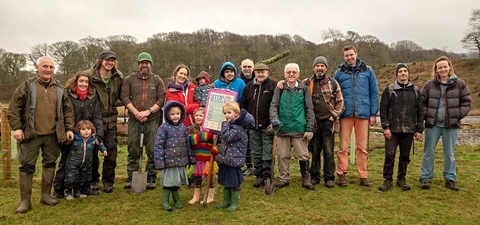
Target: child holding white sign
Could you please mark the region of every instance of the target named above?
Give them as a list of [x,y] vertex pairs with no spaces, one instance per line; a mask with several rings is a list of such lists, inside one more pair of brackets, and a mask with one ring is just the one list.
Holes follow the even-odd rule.
[[[194,186],[194,194],[192,199],[187,203],[194,204],[198,202],[200,198],[201,189],[202,183],[202,179],[209,175],[208,173],[210,166],[213,166],[212,176],[216,173],[218,169],[215,162],[213,163],[216,165],[210,165],[210,159],[211,155],[218,155],[218,147],[213,146],[213,141],[214,135],[210,132],[202,131],[202,125],[204,112],[205,108],[201,107],[194,112],[194,120],[195,124],[189,129],[188,134],[190,135],[190,139],[193,153],[197,162],[193,168],[192,174],[192,178]],[[209,186],[208,194],[207,203],[210,203],[214,201],[214,196],[215,192],[214,183],[211,179]]]
[[218,209],[225,208],[231,212],[237,210],[239,206],[240,192],[240,187],[243,182],[243,175],[241,169],[244,165],[246,160],[246,147],[248,143],[248,137],[246,129],[254,127],[254,120],[253,116],[243,109],[241,111],[238,103],[232,101],[224,104],[222,110],[226,120],[222,122],[221,131],[221,137],[222,143],[219,150],[217,158],[217,162],[219,166],[218,177],[218,183],[224,186],[224,202],[216,206]]

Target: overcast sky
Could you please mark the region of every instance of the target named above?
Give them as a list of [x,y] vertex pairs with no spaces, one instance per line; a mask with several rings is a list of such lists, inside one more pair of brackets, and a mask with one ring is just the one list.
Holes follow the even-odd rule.
[[234,33],[251,35],[258,34],[297,34],[317,44],[322,43],[322,32],[330,28],[337,29],[344,33],[350,30],[363,35],[374,35],[387,44],[402,40],[411,40],[426,49],[437,48],[457,52],[466,52],[461,46],[461,41],[473,8],[480,8],[480,0],[400,0],[396,1],[386,0],[358,0],[330,1],[296,0],[292,1],[282,0],[271,1],[261,0],[240,0],[236,1],[222,0],[144,0],[140,1],[120,0],[42,0],[0,0],[0,47],[10,52],[27,53],[34,44],[71,40],[76,42],[88,36],[101,37],[124,34],[136,37],[139,42],[144,42],[155,33],[176,31],[189,33],[204,28],[212,29],[218,32],[229,31]]

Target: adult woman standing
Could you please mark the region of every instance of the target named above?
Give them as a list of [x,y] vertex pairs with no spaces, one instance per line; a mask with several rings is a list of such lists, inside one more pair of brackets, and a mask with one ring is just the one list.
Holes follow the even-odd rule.
[[426,82],[422,90],[423,104],[425,115],[425,139],[424,152],[420,177],[422,189],[429,189],[431,180],[434,174],[434,154],[436,146],[441,135],[443,141],[444,165],[443,175],[446,181],[444,186],[452,190],[457,191],[460,189],[456,186],[456,164],[454,156],[454,151],[461,119],[467,115],[471,108],[471,98],[469,90],[465,82],[455,75],[453,66],[450,60],[446,56],[442,56],[435,60],[432,73],[432,79]]
[[195,102],[194,97],[194,92],[196,88],[196,85],[192,83],[187,79],[190,74],[190,70],[185,64],[179,64],[175,69],[173,73],[172,81],[168,85],[166,93],[166,101],[175,100],[181,103],[185,106],[186,110],[186,117],[183,123],[187,128],[191,126],[194,122],[193,112],[200,106],[200,102]]
[[[72,78],[67,81],[65,91],[64,90],[62,100],[65,122],[65,128],[67,132],[73,132],[76,124],[77,123],[82,120],[88,120],[92,122],[96,129],[97,138],[103,138],[103,126],[102,117],[100,109],[100,104],[93,85],[92,80],[88,73],[81,71],[75,74]],[[61,149],[62,154],[54,180],[54,197],[58,199],[64,196],[64,189],[65,169],[68,153],[70,149],[70,144],[64,144]],[[98,194],[98,190],[96,193],[88,187],[84,187],[86,194]],[[98,154],[98,149],[95,149],[93,154]]]

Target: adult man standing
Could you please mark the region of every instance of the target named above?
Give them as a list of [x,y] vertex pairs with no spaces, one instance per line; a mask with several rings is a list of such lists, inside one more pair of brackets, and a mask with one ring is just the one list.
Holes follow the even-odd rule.
[[316,129],[313,140],[312,157],[312,161],[310,171],[310,175],[312,184],[315,185],[319,183],[321,179],[320,168],[320,155],[323,149],[323,162],[324,181],[327,188],[334,188],[335,171],[334,152],[334,121],[339,119],[344,110],[343,96],[339,85],[336,80],[333,79],[326,75],[328,67],[327,59],[323,56],[319,56],[314,59],[313,66],[314,75],[306,80],[306,84],[309,88],[312,98],[314,109]]
[[385,88],[382,95],[380,106],[380,118],[382,127],[384,131],[385,143],[385,159],[383,171],[384,182],[378,189],[384,192],[388,190],[392,187],[393,177],[392,179],[397,145],[400,149],[400,152],[397,179],[397,185],[403,190],[410,190],[410,186],[406,182],[407,165],[411,162],[409,157],[412,144],[414,138],[418,140],[422,139],[422,133],[424,128],[423,123],[423,110],[421,94],[418,87],[409,80],[410,71],[407,65],[403,63],[399,63],[395,68],[396,81]]
[[[244,59],[241,63],[241,69],[240,78],[244,81],[246,85],[255,78],[255,73],[253,69],[254,65],[254,62],[250,59]],[[246,168],[243,172],[245,176],[250,176],[254,174],[253,168],[252,151],[250,145],[250,141],[247,146],[246,157]],[[273,96],[273,92],[272,90],[272,94]]]
[[[154,156],[153,151],[156,132],[161,121],[161,108],[163,107],[166,93],[164,82],[159,76],[152,73],[151,68],[153,61],[151,55],[145,52],[138,54],[137,61],[139,70],[126,77],[122,87],[121,96],[122,102],[128,110],[129,114],[128,133],[129,133],[128,142],[128,160],[127,171],[128,177],[127,184],[123,187],[130,190],[131,186],[133,172],[139,170],[139,166],[138,162],[143,151],[143,144],[145,147],[147,158],[146,166],[147,176],[147,189],[152,190],[156,188],[156,184],[157,174],[154,163]],[[143,143],[140,143],[141,140],[140,135],[144,133]]]
[[276,85],[276,81],[269,78],[269,69],[267,65],[263,64],[259,64],[254,67],[255,74],[257,74],[253,81],[248,83],[239,102],[241,108],[245,108],[248,112],[254,116],[255,120],[255,128],[249,130],[249,144],[253,154],[256,180],[253,187],[259,187],[264,184],[264,180],[271,177],[272,155],[272,147],[273,137],[267,130],[267,128],[270,124],[269,111],[265,110],[270,108],[270,103],[271,103]]
[[[116,107],[117,100],[120,100],[120,94],[123,81],[123,75],[116,67],[116,54],[111,51],[104,51],[99,54],[98,59],[93,67],[87,70],[86,72],[91,75],[92,79],[100,104],[102,114],[104,135],[102,141],[107,149],[108,155],[104,157],[102,172],[102,181],[105,193],[112,193],[115,177],[115,173],[117,154],[117,120],[118,112]],[[87,194],[98,194],[98,187],[99,175],[98,171],[99,167],[98,154],[94,154],[94,158],[92,170],[92,176],[90,190],[87,189]]]
[[334,78],[340,85],[344,100],[345,106],[345,110],[340,119],[340,127],[339,139],[340,137],[339,151],[337,152],[338,164],[336,171],[339,178],[338,186],[347,186],[346,175],[348,168],[348,147],[352,130],[354,127],[356,142],[356,155],[357,167],[360,179],[360,185],[368,187],[372,186],[367,177],[367,162],[368,154],[366,146],[368,131],[368,125],[373,126],[376,122],[376,116],[378,109],[378,88],[376,76],[372,68],[359,59],[357,59],[357,51],[354,46],[348,45],[343,48],[343,54],[345,62],[335,71]]
[[37,77],[29,78],[18,86],[13,95],[8,110],[8,120],[11,127],[14,132],[14,138],[20,142],[20,150],[18,158],[20,163],[19,172],[19,182],[21,201],[16,213],[25,213],[32,208],[31,199],[33,174],[35,173],[37,159],[41,148],[42,162],[41,197],[40,202],[47,205],[54,205],[59,202],[50,196],[50,193],[54,176],[56,161],[60,153],[60,148],[59,143],[63,143],[66,139],[73,140],[73,134],[70,130],[66,135],[65,130],[62,106],[62,102],[63,88],[58,81],[53,78],[53,74],[55,69],[53,59],[47,56],[43,56],[38,59],[35,66],[37,73]]
[[315,117],[314,115],[312,101],[308,87],[301,82],[297,80],[300,75],[299,65],[295,63],[290,63],[285,66],[284,77],[285,75],[285,86],[282,90],[276,86],[270,108],[270,119],[274,129],[279,129],[277,136],[278,163],[280,181],[275,186],[278,188],[289,186],[289,170],[291,154],[290,151],[292,145],[295,158],[299,160],[302,179],[302,186],[309,190],[314,190],[314,186],[311,184],[309,172],[309,153],[307,147],[308,142],[312,139],[313,135],[314,121]]

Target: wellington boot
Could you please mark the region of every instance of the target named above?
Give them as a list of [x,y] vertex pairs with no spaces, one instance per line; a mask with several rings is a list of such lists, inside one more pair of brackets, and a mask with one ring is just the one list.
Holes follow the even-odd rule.
[[21,201],[18,208],[17,207],[16,213],[25,213],[29,210],[30,210],[32,206],[31,201],[32,186],[33,174],[26,173],[20,171],[19,178],[19,183],[20,191]]
[[194,194],[192,199],[187,203],[191,204],[194,204],[198,202],[200,198],[201,190],[201,188],[195,188],[194,190]]
[[226,209],[230,212],[233,212],[237,210],[239,208],[240,192],[241,191],[232,191],[231,194],[231,205]]
[[302,187],[306,188],[308,190],[313,190],[315,189],[311,182],[309,172],[309,161],[299,161],[300,165],[300,170],[302,177]]
[[174,201],[175,208],[180,209],[184,207],[180,199],[179,194],[177,189],[176,191],[172,191],[172,197]]
[[224,188],[223,195],[224,193],[224,199],[222,203],[216,206],[217,209],[220,209],[229,207],[231,205],[232,197],[232,189],[228,188]]
[[169,211],[173,211],[173,210],[172,206],[169,205],[170,191],[171,190],[163,189],[162,198],[162,202],[161,204],[164,209],[164,210]]
[[43,168],[42,172],[41,189],[41,197],[40,202],[47,205],[54,205],[58,203],[58,200],[54,199],[50,194],[52,186],[54,176],[55,168]]
[[[215,190],[215,188],[209,188],[209,190],[207,198],[207,204],[214,202]],[[203,205],[203,200],[199,203]]]

